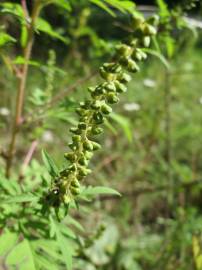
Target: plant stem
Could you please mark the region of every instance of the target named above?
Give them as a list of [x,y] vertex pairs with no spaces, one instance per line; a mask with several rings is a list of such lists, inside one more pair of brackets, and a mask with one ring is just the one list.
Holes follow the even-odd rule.
[[29,58],[30,60],[33,45],[34,37],[34,25],[37,18],[39,14],[41,5],[40,4],[40,0],[35,0],[33,8],[31,18],[31,23],[27,24],[27,28],[28,36],[27,43],[24,49],[23,55],[24,61],[24,63],[22,67],[22,72],[19,81],[19,85],[17,93],[16,102],[15,116],[13,125],[12,129],[11,140],[9,147],[8,153],[8,157],[6,167],[6,177],[9,178],[10,176],[10,172],[15,151],[16,141],[19,130],[21,123],[24,100],[27,79],[29,64]]
[[24,172],[26,168],[29,164],[36,149],[38,144],[38,142],[39,141],[35,140],[31,143],[31,145],[26,155],[21,168],[19,176],[19,180],[23,180],[22,179],[24,176]]

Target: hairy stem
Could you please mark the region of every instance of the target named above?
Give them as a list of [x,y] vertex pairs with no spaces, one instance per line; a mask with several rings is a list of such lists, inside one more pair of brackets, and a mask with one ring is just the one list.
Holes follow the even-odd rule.
[[8,152],[8,156],[6,166],[6,177],[9,178],[15,151],[17,135],[18,134],[21,123],[23,107],[25,94],[25,91],[27,79],[29,64],[29,62],[31,55],[33,45],[34,37],[34,25],[40,11],[40,0],[35,0],[34,5],[32,12],[31,19],[31,23],[27,24],[27,28],[28,36],[27,42],[23,52],[24,63],[22,67],[22,72],[19,81],[18,92],[17,90],[16,104],[15,115],[12,130],[11,139]]

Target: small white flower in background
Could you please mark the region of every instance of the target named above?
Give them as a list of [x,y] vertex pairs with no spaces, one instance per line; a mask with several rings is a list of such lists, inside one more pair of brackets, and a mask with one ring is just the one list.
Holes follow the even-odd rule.
[[45,131],[42,136],[42,140],[45,142],[53,142],[54,137],[53,139],[53,133],[50,131]]
[[136,111],[140,110],[140,104],[136,103],[125,103],[124,106],[123,106],[126,111]]
[[186,71],[192,71],[194,67],[192,63],[188,62],[183,65],[183,69]]
[[107,148],[111,148],[113,143],[111,139],[110,140],[109,138],[105,140],[105,147]]
[[143,82],[144,86],[151,88],[154,88],[156,86],[156,82],[154,80],[147,78],[149,79],[145,79]]
[[199,103],[202,104],[202,97],[199,98]]
[[9,109],[5,107],[1,107],[0,110],[0,115],[4,116],[8,116],[10,113]]

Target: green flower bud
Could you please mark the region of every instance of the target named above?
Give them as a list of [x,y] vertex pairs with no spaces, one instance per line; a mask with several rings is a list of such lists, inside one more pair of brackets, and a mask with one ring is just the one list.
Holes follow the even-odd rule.
[[142,55],[140,50],[136,49],[136,51],[135,49],[132,55],[132,59],[139,61],[143,60],[142,59]]
[[87,122],[88,120],[89,115],[84,115],[86,116],[83,116],[79,118],[79,122]]
[[92,158],[93,154],[92,152],[86,151],[84,153],[84,157],[88,160],[90,160]]
[[93,146],[93,150],[95,151],[101,149],[101,145],[95,142],[92,142]]
[[88,111],[84,109],[80,108],[78,108],[75,110],[78,115],[81,116],[85,116],[86,115]]
[[99,109],[101,106],[102,102],[98,100],[96,100],[91,106],[92,109]]
[[95,91],[95,87],[88,87],[88,89],[87,89],[89,93],[93,93]]
[[114,82],[110,82],[105,85],[105,89],[107,89],[109,91],[116,91],[116,88]]
[[101,111],[102,113],[107,115],[111,113],[112,112],[112,108],[106,104],[103,104],[101,107]]
[[90,172],[91,174],[91,170],[86,168],[87,167],[80,166],[78,170],[80,172],[78,172],[80,176],[87,176]]
[[71,127],[70,129],[70,133],[71,132],[75,134],[79,135],[83,132],[81,130],[75,127]]
[[118,82],[120,81],[115,81],[116,90],[118,93],[122,93],[127,91],[127,87],[122,83]]
[[118,80],[122,83],[126,83],[130,81],[131,80],[131,76],[130,75],[126,73],[122,73],[121,75],[120,73],[120,77],[119,75]]
[[81,157],[80,159],[79,157],[78,163],[81,165],[87,166],[88,165],[88,161],[85,157]]
[[84,101],[86,102],[81,102],[79,103],[80,107],[84,109],[88,109],[91,103],[91,101],[89,100]]
[[103,129],[99,127],[92,127],[91,129],[91,133],[94,135],[98,135],[102,133],[103,131]]
[[72,164],[72,165],[68,167],[68,170],[72,172],[75,172],[77,168],[76,165],[77,164]]
[[129,62],[130,57],[128,57],[122,56],[124,57],[120,57],[119,61],[121,65],[126,66],[128,65],[128,60]]
[[116,48],[118,55],[121,56],[127,57],[130,56],[131,52],[131,47],[125,44],[119,44],[121,45],[117,45]]
[[76,143],[80,142],[81,140],[81,136],[77,135],[73,135],[72,138],[73,142]]
[[[91,95],[93,98],[101,95],[106,92],[105,91],[103,84],[102,84],[98,86],[97,86],[93,92],[92,91]],[[91,106],[93,105],[92,103]]]
[[113,73],[119,73],[121,70],[121,66],[116,63],[104,63],[103,65],[103,69],[104,68],[106,72]]
[[130,40],[130,44],[132,47],[136,47],[138,43],[138,39],[136,38],[132,38],[131,42]]
[[80,189],[75,187],[72,187],[71,185],[70,189],[71,193],[75,196],[79,195],[80,193]]
[[111,70],[111,72],[116,73],[120,73],[122,71],[122,67],[118,64],[114,64],[114,65]]
[[71,182],[71,186],[77,188],[81,187],[80,186],[80,184],[78,180],[77,179],[73,179]]
[[82,122],[78,124],[78,128],[84,130],[87,128],[87,124],[83,122]]
[[93,145],[91,141],[87,140],[83,142],[83,147],[84,149],[89,151],[93,151]]
[[155,14],[156,15],[151,16],[153,17],[148,18],[147,22],[152,25],[157,26],[159,22],[159,16]]
[[75,143],[69,143],[68,145],[70,148],[71,149],[74,151],[77,150],[78,145],[75,145]]
[[145,35],[151,36],[156,34],[157,32],[155,28],[156,27],[151,26],[153,25],[145,24],[143,28],[143,31]]
[[65,169],[61,171],[60,174],[61,177],[68,177],[70,173],[71,172],[67,169]]
[[73,152],[71,153],[65,153],[64,156],[66,159],[72,162],[74,162],[76,160],[76,156]]
[[131,21],[131,25],[134,30],[140,27],[144,21],[144,18],[140,16],[138,16],[135,14],[133,15],[132,16]]
[[139,68],[135,61],[134,61],[131,59],[129,59],[128,66],[127,67],[130,72],[138,72],[139,70]]
[[149,47],[151,40],[149,36],[145,36],[144,38],[143,36],[143,42],[142,40],[143,43],[144,48],[145,47]]
[[102,114],[99,112],[97,112],[93,114],[93,118],[96,124],[102,124],[104,122],[104,118]]
[[104,67],[101,67],[100,70],[100,74],[102,78],[108,81],[112,81],[113,80],[115,75],[106,71],[105,71]]
[[119,99],[116,93],[112,92],[111,92],[107,94],[106,99],[109,104],[113,104],[118,102],[119,100]]

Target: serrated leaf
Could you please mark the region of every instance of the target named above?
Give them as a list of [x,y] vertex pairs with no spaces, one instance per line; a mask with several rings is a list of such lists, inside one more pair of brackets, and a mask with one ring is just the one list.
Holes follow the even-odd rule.
[[26,239],[25,239],[17,245],[15,247],[8,255],[6,258],[6,265],[8,265],[8,267],[18,266],[20,270],[28,270],[26,269],[32,270],[36,270],[33,254],[28,240]]
[[59,252],[58,246],[55,240],[41,239],[39,240],[37,240],[32,243],[33,249],[34,249],[36,254],[38,253],[40,254],[42,249],[45,253],[45,254],[42,255],[44,259],[45,256],[43,255],[46,255],[53,259],[57,261],[60,260],[60,262],[62,257],[61,254]]
[[19,203],[30,202],[37,202],[39,198],[31,194],[22,194],[18,195],[15,195],[3,198],[4,199],[0,199],[0,203],[3,204]]
[[64,221],[64,223],[73,225],[74,226],[78,229],[82,231],[84,231],[84,229],[82,225],[75,219],[68,215],[67,215]]
[[45,150],[42,150],[42,158],[45,165],[49,173],[52,177],[56,177],[58,176],[58,172],[59,172],[57,167],[55,163],[49,155]]
[[76,239],[76,235],[75,234],[71,229],[67,227],[68,226],[62,223],[57,224],[59,225],[60,229],[61,232],[71,238]]
[[53,230],[55,231],[56,238],[58,245],[59,249],[60,248],[63,258],[64,261],[67,268],[67,270],[72,270],[72,260],[73,250],[71,246],[71,244],[68,240],[68,239],[64,237],[60,229],[59,223],[51,216],[50,217],[50,218],[52,229]]

